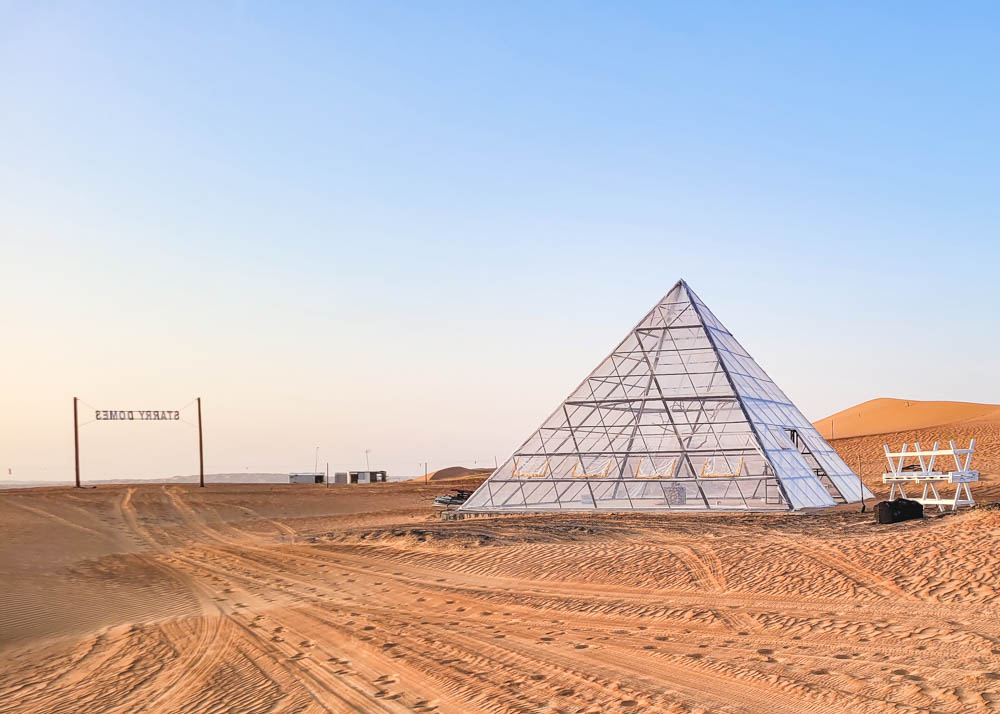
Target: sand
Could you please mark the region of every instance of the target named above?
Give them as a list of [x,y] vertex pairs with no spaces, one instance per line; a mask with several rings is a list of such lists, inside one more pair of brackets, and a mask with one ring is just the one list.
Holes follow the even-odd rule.
[[[441,522],[430,501],[449,487],[472,488],[478,479],[441,484],[397,483],[330,487],[274,485],[156,485],[36,489],[0,492],[0,712],[32,712],[971,712],[1000,710],[1000,511],[981,509],[882,527],[853,505],[804,514],[562,515],[500,517]],[[980,501],[1000,500],[1000,470],[993,466],[973,491]],[[1000,423],[981,422],[974,427],[996,461]],[[835,441],[838,449],[874,451],[882,436]],[[873,461],[866,480],[877,493],[884,493]]]
[[471,468],[460,466],[454,466],[437,470],[426,475],[419,475],[408,480],[414,482],[433,481],[437,482],[456,481],[465,479],[488,476],[493,470],[492,468]]
[[[955,440],[957,447],[966,448],[974,437],[976,444],[972,467],[986,473],[1000,473],[1000,405],[953,402],[926,402],[884,399],[877,399],[852,407],[814,424],[821,433],[828,438],[830,419],[836,419],[836,433],[841,434],[842,418],[845,424],[843,438],[831,439],[831,443],[852,469],[877,485],[875,493],[883,493],[879,476],[887,469],[883,445],[889,445],[893,451],[898,451],[904,442],[910,444],[917,442],[928,449],[937,441],[946,449],[950,440]],[[946,471],[955,469],[953,457],[939,457],[935,468]],[[861,414],[850,422],[840,415]],[[916,463],[911,459],[906,463]]]
[[825,439],[844,438],[924,429],[937,426],[975,422],[1000,422],[1000,405],[949,401],[923,401],[882,398],[867,401],[836,413],[818,421],[813,424]]

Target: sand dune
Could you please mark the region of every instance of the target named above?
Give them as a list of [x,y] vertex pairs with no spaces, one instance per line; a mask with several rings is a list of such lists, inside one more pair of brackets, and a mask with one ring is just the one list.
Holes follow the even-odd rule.
[[[895,450],[905,443],[918,442],[929,448],[937,441],[944,445],[953,438],[959,446],[966,447],[971,439],[976,438],[976,450],[972,467],[986,473],[1000,473],[1000,406],[959,402],[921,402],[901,400],[877,399],[851,408],[815,423],[821,434],[828,437],[831,420],[835,420],[835,430],[839,438],[829,440],[853,470],[875,481],[887,468],[883,445],[887,444]],[[954,464],[945,462],[937,464],[946,470],[954,468]],[[880,481],[876,481],[876,493],[883,493]],[[842,422],[845,436],[841,439]]]
[[[1000,705],[1000,512],[976,510],[886,528],[851,506],[813,514],[549,515],[442,522],[428,504],[444,485],[400,484],[320,488],[261,485],[169,485],[6,491],[0,497],[0,710],[6,712],[770,712],[995,711]],[[976,494],[982,499],[1000,498],[1000,482],[991,474]]]
[[813,424],[825,439],[847,438],[860,436],[918,430],[932,427],[978,421],[995,422],[1000,420],[1000,405],[947,401],[923,401],[880,398],[865,402],[841,411],[818,421]]
[[[489,475],[493,470],[492,468],[471,468],[459,466],[454,466],[434,471],[427,475],[427,480],[436,482],[460,480],[464,479],[481,477]],[[425,475],[420,475],[408,480],[415,482],[421,482],[425,480]]]

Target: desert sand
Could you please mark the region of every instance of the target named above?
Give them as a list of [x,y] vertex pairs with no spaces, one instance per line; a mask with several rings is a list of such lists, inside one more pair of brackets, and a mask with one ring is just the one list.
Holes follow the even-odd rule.
[[[1000,405],[942,401],[936,402],[923,402],[910,400],[876,399],[842,411],[815,423],[816,428],[826,437],[852,469],[877,485],[875,493],[883,493],[879,477],[886,467],[883,445],[889,445],[895,452],[905,443],[919,442],[923,447],[931,448],[936,440],[947,449],[949,439],[954,439],[957,447],[966,448],[973,437],[977,440],[972,467],[986,473],[1000,473]],[[829,422],[836,419],[836,433],[841,434],[842,419],[846,438],[829,439]],[[935,467],[946,471],[954,468],[952,457],[947,457]]]
[[489,468],[471,468],[459,466],[454,466],[437,470],[426,475],[417,476],[408,480],[414,482],[433,481],[437,482],[456,481],[472,478],[488,476],[493,470]]
[[813,423],[816,428],[825,439],[835,439],[918,430],[936,426],[1000,421],[1000,405],[950,401],[923,401],[886,398],[880,398],[863,402]]
[[[984,508],[881,527],[854,505],[800,514],[569,515],[515,516],[442,522],[430,502],[453,485],[471,489],[479,480],[399,483],[346,486],[212,485],[204,489],[184,484],[14,490],[0,493],[0,712],[968,712],[1000,710],[1000,512]],[[980,502],[1000,500],[995,449],[987,473],[974,492]],[[883,437],[865,436],[834,442],[840,450],[877,453]],[[988,448],[1000,441],[1000,423],[986,421],[970,427]],[[877,494],[885,494],[874,459],[864,478]]]

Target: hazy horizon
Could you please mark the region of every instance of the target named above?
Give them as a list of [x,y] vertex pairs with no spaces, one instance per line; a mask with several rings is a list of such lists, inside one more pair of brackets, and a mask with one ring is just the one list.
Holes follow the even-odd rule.
[[234,3],[146,8],[125,4],[0,3],[0,146],[0,289],[3,368],[0,461],[5,480],[64,480],[73,478],[72,397],[82,398],[81,423],[98,410],[179,410],[181,419],[88,424],[80,430],[83,478],[152,477],[197,473],[198,456],[192,399],[203,398],[206,472],[284,472],[330,464],[331,471],[371,466],[401,477],[456,464],[489,467],[515,449],[673,284],[683,277],[811,421],[876,397],[1000,403],[996,376],[999,236],[1000,100],[994,90],[1000,51],[994,5],[804,8],[706,3],[695,7],[568,5],[481,7],[306,4],[294,7]]

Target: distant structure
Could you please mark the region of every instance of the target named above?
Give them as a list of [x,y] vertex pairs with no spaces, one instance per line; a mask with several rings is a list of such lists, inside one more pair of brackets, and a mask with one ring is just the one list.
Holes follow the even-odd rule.
[[298,472],[298,473],[289,473],[289,484],[324,484],[325,476],[323,472]]
[[349,481],[349,476],[348,472],[335,472],[334,477],[334,484],[347,484]]
[[828,506],[874,496],[684,281],[679,281],[551,415],[458,509],[465,512],[683,510],[791,510]]
[[387,478],[387,472],[383,470],[381,471],[353,471],[349,472],[349,480],[351,484],[364,483],[369,483],[386,482]]
[[[894,499],[898,490],[899,497],[916,501],[924,505],[936,505],[941,512],[949,505],[952,511],[957,510],[959,506],[975,506],[969,484],[979,481],[979,472],[970,468],[975,446],[975,439],[970,439],[969,447],[965,449],[956,448],[954,440],[950,440],[948,449],[940,449],[937,441],[931,450],[921,450],[919,442],[914,442],[912,451],[905,442],[899,452],[891,452],[889,445],[884,445],[885,454],[889,464],[889,471],[882,475],[883,483],[891,484],[889,499]],[[938,456],[953,457],[955,469],[946,473],[934,470],[935,461]],[[953,498],[943,498],[936,487],[943,483],[956,484],[956,492]],[[921,497],[908,496],[903,488],[906,483],[923,487]],[[904,465],[906,458],[917,458],[917,464]]]

